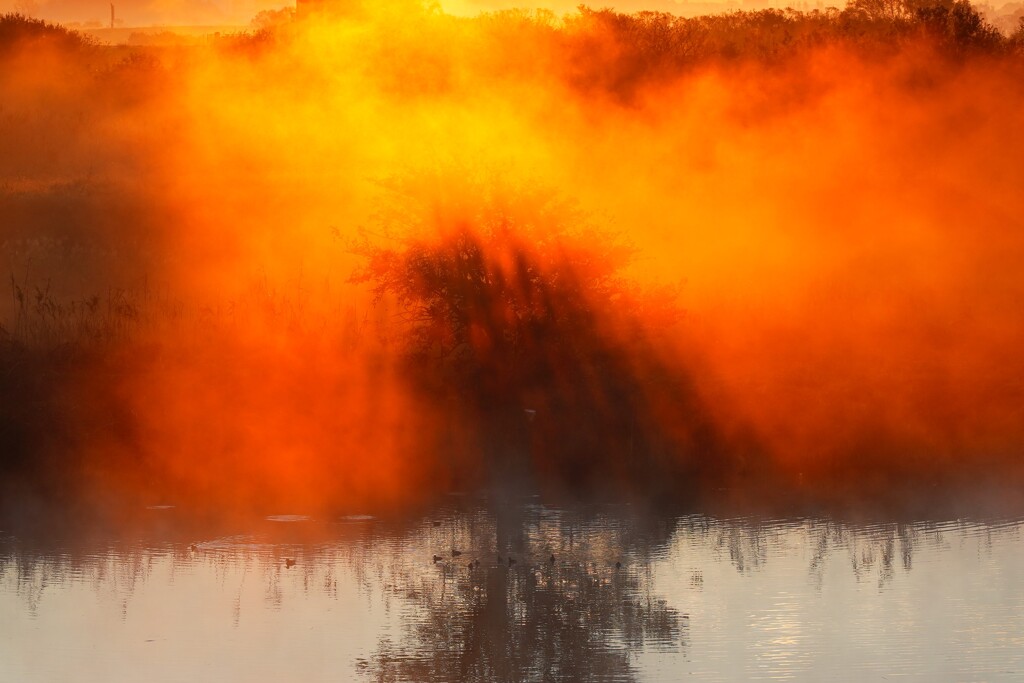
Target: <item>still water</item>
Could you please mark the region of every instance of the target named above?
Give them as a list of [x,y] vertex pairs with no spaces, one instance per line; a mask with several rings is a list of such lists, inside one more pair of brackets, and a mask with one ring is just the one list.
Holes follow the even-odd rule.
[[0,533],[0,681],[246,681],[592,681],[885,680],[964,681],[1024,680],[1024,519],[849,520],[825,516],[789,518],[640,515],[628,506],[558,507],[525,502],[497,505],[460,498],[409,521],[397,522],[359,515],[323,519],[284,514],[241,521],[214,531],[185,521],[183,512],[170,506],[145,509],[130,533]]

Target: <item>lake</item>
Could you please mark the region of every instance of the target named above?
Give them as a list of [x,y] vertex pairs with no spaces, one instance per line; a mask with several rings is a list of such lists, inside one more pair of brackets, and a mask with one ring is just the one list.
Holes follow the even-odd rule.
[[287,512],[201,525],[176,506],[151,506],[122,529],[0,526],[0,681],[42,681],[594,681],[879,680],[962,681],[1024,680],[1024,518],[1017,516],[906,518],[865,515],[662,514],[643,513],[629,505],[552,505],[533,499],[497,502],[454,495],[438,506],[397,521],[364,514],[312,517]]

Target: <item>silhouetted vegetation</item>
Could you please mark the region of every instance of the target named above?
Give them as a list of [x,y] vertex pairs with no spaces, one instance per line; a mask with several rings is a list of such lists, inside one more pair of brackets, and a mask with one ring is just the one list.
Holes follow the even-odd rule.
[[[735,12],[687,18],[662,12],[643,11],[632,14],[580,6],[577,13],[560,19],[550,12],[502,11],[467,20],[431,14],[426,24],[437,39],[432,46],[398,33],[385,49],[391,60],[385,65],[403,89],[445,90],[457,78],[470,54],[476,59],[481,34],[488,44],[488,55],[474,66],[500,79],[553,74],[576,89],[594,94],[603,93],[621,102],[633,102],[645,88],[671,81],[706,66],[756,63],[781,66],[809,58],[816,49],[841,49],[871,60],[904,54],[914,46],[930,50],[921,67],[931,60],[961,62],[971,56],[1013,54],[1020,39],[1003,35],[987,21],[968,0],[856,0],[843,9],[832,8],[808,12],[774,9]],[[480,34],[465,30],[465,22],[472,22]]]
[[530,467],[548,484],[586,490],[627,486],[652,493],[673,489],[698,474],[721,473],[728,457],[683,367],[671,365],[649,331],[666,331],[681,317],[670,290],[643,291],[622,276],[632,251],[612,236],[566,224],[555,214],[516,218],[491,206],[471,224],[456,219],[453,225],[411,225],[410,236],[376,244],[365,238],[351,246],[366,261],[353,280],[370,285],[379,303],[391,301],[397,309],[397,336],[407,355],[407,371],[428,400],[443,400],[459,423],[458,434],[473,434],[480,440],[471,446],[483,455],[485,470],[505,487],[517,470],[522,477]]
[[842,10],[832,8],[807,12],[773,9],[688,18],[653,12],[642,12],[630,15],[581,7],[579,15],[571,19],[561,34],[562,49],[575,57],[570,61],[574,68],[564,75],[578,88],[603,90],[621,99],[631,100],[643,86],[674,79],[693,69],[712,64],[768,63],[780,65],[810,58],[812,51],[824,48],[848,50],[869,59],[895,55],[916,44],[934,49],[933,58],[960,60],[969,55],[993,55],[1007,52],[1014,43],[988,24],[967,0],[856,0]]
[[[560,18],[548,11],[507,10],[468,19],[447,16],[415,2],[377,10],[376,20],[388,34],[387,45],[369,43],[366,48],[374,57],[378,85],[404,92],[444,92],[454,84],[472,61],[472,69],[498,80],[554,76],[583,93],[603,94],[623,103],[632,103],[644,90],[712,65],[739,67],[751,63],[781,66],[807,60],[816,49],[844,50],[871,61],[905,55],[914,47],[927,50],[917,66],[924,68],[931,61],[962,63],[971,57],[1019,55],[1021,28],[1006,36],[996,28],[967,0],[855,0],[842,9],[830,8],[805,12],[789,9],[769,9],[687,17],[661,12],[645,11],[629,14],[581,5],[576,13]],[[304,22],[316,22],[335,15],[315,12],[309,15],[261,14],[254,21],[254,32],[222,37],[219,42],[239,54],[255,57],[273,51],[278,40],[303,40],[293,27]],[[415,24],[417,31],[403,30],[403,18]],[[363,12],[341,17],[366,19]],[[486,41],[486,53],[480,54],[480,40]],[[422,30],[433,39],[424,42]]]
[[8,51],[18,48],[42,49],[51,48],[70,53],[75,53],[86,47],[90,47],[94,44],[81,34],[59,25],[13,13],[0,14],[0,59]]

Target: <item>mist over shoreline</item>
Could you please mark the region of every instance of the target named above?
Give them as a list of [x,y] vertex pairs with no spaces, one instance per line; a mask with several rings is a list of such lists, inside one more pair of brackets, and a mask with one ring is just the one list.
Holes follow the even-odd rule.
[[59,498],[117,492],[149,499],[217,500],[240,509],[265,504],[411,506],[447,491],[505,486],[557,495],[686,500],[721,491],[801,492],[812,499],[882,496],[894,489],[942,490],[980,479],[1019,481],[1024,382],[1021,256],[1024,251],[1021,138],[1013,134],[1024,99],[1024,33],[1001,35],[966,3],[857,3],[840,12],[747,12],[693,19],[581,9],[572,15],[514,12],[460,18],[400,5],[351,17],[310,17],[190,46],[100,46],[71,31],[10,15],[0,18],[0,95],[5,133],[0,142],[0,246],[11,295],[0,304],[2,465],[5,486]]

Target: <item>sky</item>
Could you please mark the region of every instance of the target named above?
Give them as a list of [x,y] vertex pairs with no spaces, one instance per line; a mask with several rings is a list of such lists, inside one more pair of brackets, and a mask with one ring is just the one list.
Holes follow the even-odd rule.
[[[113,0],[119,26],[188,25],[201,25],[248,24],[252,17],[260,11],[267,9],[276,9],[289,4],[280,0]],[[110,0],[0,0],[0,13],[18,12],[37,18],[65,24],[77,24],[107,26],[110,20]]]
[[[247,24],[257,12],[267,9],[275,9],[294,4],[277,0],[113,0],[121,26]],[[69,24],[93,23],[104,26],[109,25],[109,0],[0,0],[0,13],[18,12],[41,19]],[[522,7],[548,9],[560,14],[571,12],[580,4],[578,0],[441,0],[442,8],[449,13],[463,15],[475,15],[481,12]],[[683,13],[687,2],[672,0],[615,0],[589,3],[595,7],[610,7],[625,12],[652,10]],[[700,4],[729,4],[724,0],[700,0]]]

